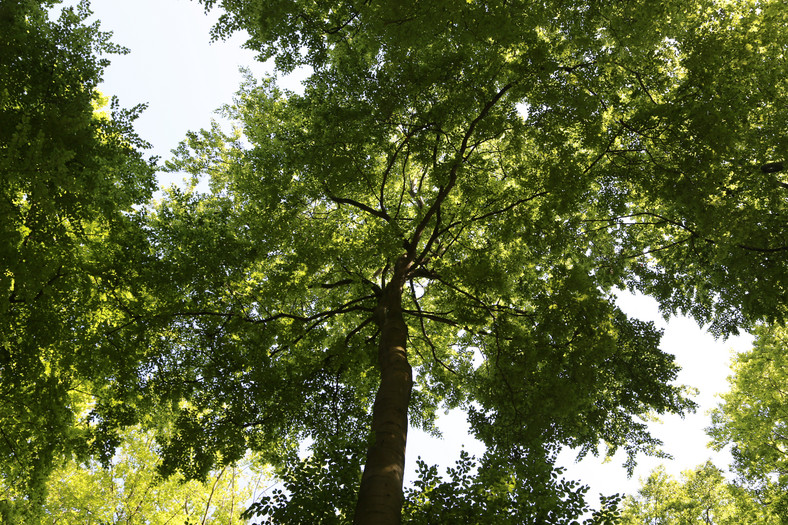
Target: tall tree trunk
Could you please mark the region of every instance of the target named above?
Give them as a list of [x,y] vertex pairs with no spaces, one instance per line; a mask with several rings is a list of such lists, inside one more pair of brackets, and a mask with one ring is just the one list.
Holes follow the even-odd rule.
[[393,278],[383,290],[378,306],[377,321],[381,329],[378,353],[378,362],[381,375],[381,383],[375,399],[372,422],[374,441],[368,452],[354,519],[355,525],[399,525],[403,500],[402,490],[408,423],[407,413],[412,389],[412,370],[407,358],[406,347],[408,331],[402,313],[402,294],[409,263],[404,256],[396,266]]

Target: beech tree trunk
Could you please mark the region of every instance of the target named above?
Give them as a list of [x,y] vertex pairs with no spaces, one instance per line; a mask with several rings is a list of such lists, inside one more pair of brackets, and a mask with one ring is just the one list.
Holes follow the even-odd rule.
[[403,479],[408,423],[407,413],[412,389],[412,370],[407,358],[406,347],[408,331],[402,313],[402,293],[408,264],[404,256],[398,263],[392,280],[382,292],[377,311],[377,321],[381,331],[379,341],[378,358],[381,380],[373,408],[372,429],[374,441],[368,452],[354,518],[354,525],[391,525],[400,523],[403,500]]

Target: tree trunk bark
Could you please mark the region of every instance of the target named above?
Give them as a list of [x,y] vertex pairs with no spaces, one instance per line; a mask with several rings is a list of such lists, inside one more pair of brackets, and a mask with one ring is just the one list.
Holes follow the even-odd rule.
[[392,525],[400,523],[403,498],[402,490],[408,423],[407,413],[412,389],[412,370],[407,358],[406,348],[408,331],[402,313],[402,294],[409,263],[404,256],[396,265],[393,278],[382,292],[377,311],[377,321],[381,329],[378,352],[378,362],[381,375],[381,383],[375,399],[372,422],[374,441],[368,452],[354,518],[354,525]]

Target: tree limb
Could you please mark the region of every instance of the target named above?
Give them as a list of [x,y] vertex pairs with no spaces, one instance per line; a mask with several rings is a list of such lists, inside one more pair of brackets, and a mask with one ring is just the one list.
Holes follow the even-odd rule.
[[423,233],[433,216],[437,213],[443,202],[449,194],[456,183],[457,178],[460,166],[466,161],[465,154],[468,148],[469,141],[479,123],[487,116],[497,102],[513,87],[514,83],[509,83],[496,93],[494,97],[486,103],[479,114],[470,124],[465,134],[450,171],[448,180],[445,186],[441,187],[434,201],[430,206],[422,219],[417,226],[410,241],[408,251],[412,261],[416,259],[416,249]]
[[392,221],[391,220],[390,216],[384,211],[377,210],[367,205],[352,199],[338,197],[326,192],[326,196],[332,201],[338,204],[345,204],[350,205],[388,222]]

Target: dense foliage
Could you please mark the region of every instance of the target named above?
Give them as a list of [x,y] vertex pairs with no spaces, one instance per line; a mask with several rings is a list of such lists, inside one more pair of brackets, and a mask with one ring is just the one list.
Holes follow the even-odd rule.
[[118,376],[127,357],[107,346],[103,335],[121,314],[113,311],[111,294],[125,293],[122,282],[134,270],[123,265],[125,254],[136,241],[129,236],[139,231],[128,216],[135,204],[148,202],[154,183],[152,166],[138,153],[143,144],[130,129],[137,110],[125,111],[96,92],[106,60],[99,55],[120,52],[97,27],[83,24],[87,8],[65,9],[56,21],[50,21],[47,9],[55,3],[14,0],[0,3],[0,131],[0,361],[0,519],[35,521],[25,513],[42,501],[45,477],[64,456],[86,448],[86,429],[77,425],[89,397],[80,392],[95,380],[104,385]]
[[[584,489],[559,478],[553,463],[561,446],[579,447],[582,454],[626,449],[630,468],[637,452],[660,453],[643,420],[652,412],[682,413],[694,407],[674,381],[678,367],[659,347],[660,333],[651,324],[629,318],[615,306],[615,288],[637,289],[657,297],[666,312],[688,312],[720,334],[786,317],[786,157],[788,14],[779,1],[720,0],[600,2],[544,1],[430,2],[202,0],[225,10],[215,35],[247,30],[250,45],[284,72],[303,66],[311,72],[300,95],[279,90],[274,79],[248,79],[225,112],[236,128],[191,132],[167,167],[209,182],[209,190],[171,189],[157,205],[124,214],[148,196],[149,172],[125,116],[103,117],[92,109],[100,66],[92,52],[110,49],[104,37],[69,10],[58,26],[33,2],[3,3],[0,16],[11,29],[2,36],[13,54],[2,106],[16,133],[3,138],[4,213],[4,324],[1,401],[16,410],[5,425],[4,467],[14,487],[34,487],[55,460],[89,438],[92,450],[109,459],[128,425],[140,422],[154,429],[162,450],[161,473],[199,478],[254,451],[277,469],[288,490],[271,494],[249,510],[281,523],[323,522],[398,523],[402,513],[404,456],[409,424],[432,430],[437,408],[462,408],[487,451],[477,462],[462,457],[450,481],[440,481],[425,464],[404,511],[414,522],[481,519],[498,523],[569,523],[585,510]],[[465,494],[456,508],[447,508],[451,490]],[[296,452],[306,439],[313,456],[304,459]],[[47,64],[39,76],[24,60]],[[73,392],[84,385],[90,395],[80,402]],[[88,424],[77,424],[76,416],[89,407]],[[45,135],[77,125],[76,134]],[[66,118],[72,96],[77,117]],[[48,96],[33,100],[38,85]]]
[[[682,412],[692,406],[672,382],[677,371],[653,327],[627,317],[616,308],[611,290],[623,286],[653,294],[667,312],[682,311],[711,324],[714,333],[729,333],[756,320],[784,319],[786,267],[784,155],[786,14],[778,2],[631,2],[623,3],[443,2],[404,4],[365,2],[226,2],[218,36],[243,28],[251,35],[248,44],[284,72],[303,65],[311,71],[301,95],[279,91],[273,80],[248,81],[226,113],[238,127],[231,132],[215,128],[190,135],[170,167],[210,180],[210,193],[176,192],[149,218],[155,247],[172,287],[149,292],[160,299],[156,320],[166,318],[170,360],[155,392],[173,399],[185,394],[191,404],[180,412],[175,438],[165,452],[168,465],[196,472],[237,456],[248,446],[266,451],[271,462],[282,465],[299,440],[310,437],[316,458],[333,458],[332,451],[353,449],[339,479],[353,493],[363,464],[356,521],[396,522],[400,513],[402,472],[408,420],[429,430],[436,407],[461,407],[468,411],[473,433],[488,446],[480,472],[496,469],[528,499],[540,491],[541,465],[551,466],[556,449],[569,444],[589,453],[603,440],[612,450],[656,451],[641,418],[650,412]],[[549,511],[574,515],[573,498],[557,498]],[[334,512],[349,519],[352,512],[341,498]]]
[[722,396],[723,402],[712,414],[712,427],[708,430],[714,447],[720,449],[730,445],[733,458],[732,471],[737,477],[738,484],[748,490],[764,511],[779,516],[788,516],[788,436],[785,431],[788,426],[788,355],[788,331],[783,327],[763,327],[755,329],[756,339],[753,349],[736,357],[733,367],[734,375],[730,378],[731,390]]

